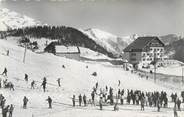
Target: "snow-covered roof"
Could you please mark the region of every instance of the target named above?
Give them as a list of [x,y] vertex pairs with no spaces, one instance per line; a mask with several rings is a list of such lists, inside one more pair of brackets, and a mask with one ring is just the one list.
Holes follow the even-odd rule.
[[141,51],[142,51],[144,47],[154,39],[155,39],[161,43],[164,48],[164,44],[158,37],[154,36],[147,36],[145,37],[139,37],[133,42],[124,49],[124,52]]
[[55,47],[56,53],[80,53],[80,51],[78,47],[76,46],[66,46],[60,45],[56,45]]

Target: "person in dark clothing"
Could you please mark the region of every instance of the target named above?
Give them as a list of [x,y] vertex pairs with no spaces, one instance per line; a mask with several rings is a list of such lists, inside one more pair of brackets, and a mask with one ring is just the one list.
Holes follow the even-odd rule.
[[102,106],[103,100],[102,102],[102,98],[101,96],[99,102],[100,110],[102,110]]
[[9,109],[9,105],[4,108],[2,108],[2,117],[7,117],[7,114]]
[[92,104],[95,104],[94,100],[95,96],[94,90],[91,94],[92,102]]
[[10,90],[14,90],[13,91],[15,90],[14,87],[13,83],[9,83],[10,85]]
[[28,98],[25,96],[24,95],[23,102],[23,108],[26,109],[27,107]]
[[118,85],[119,87],[121,83],[119,79],[118,81]]
[[31,83],[31,89],[34,89],[35,87],[35,83],[34,79]]
[[181,100],[178,98],[176,102],[179,112],[181,110],[180,106],[181,104]]
[[3,109],[5,106],[6,99],[3,97],[1,103],[1,108]]
[[174,113],[174,117],[178,117],[177,110],[176,111],[176,106],[175,104],[173,109]]
[[44,78],[41,86],[43,86],[44,93],[46,91],[46,87],[47,81],[45,77]]
[[0,88],[2,88],[2,84],[1,83],[2,79],[0,77]]
[[59,88],[61,86],[60,81],[62,79],[58,78],[57,80]]
[[75,107],[75,96],[74,94],[72,99],[73,107]]
[[98,83],[97,81],[95,87],[96,85],[96,90],[98,87]]
[[7,50],[7,56],[9,56],[9,50]]
[[1,74],[7,76],[7,68],[5,67],[3,73]]
[[13,112],[14,108],[13,104],[11,104],[9,110],[9,117],[12,117]]
[[79,106],[81,106],[82,101],[82,97],[80,93],[79,98]]
[[144,110],[144,108],[145,100],[143,96],[141,99],[141,110],[145,111]]
[[157,111],[160,112],[160,99],[158,97],[157,102]]
[[25,74],[25,78],[24,78],[27,83],[28,81],[28,76],[29,75]]
[[52,100],[50,96],[49,95],[47,100],[49,104],[49,108],[52,108]]
[[86,106],[87,102],[85,94],[83,97],[84,106]]

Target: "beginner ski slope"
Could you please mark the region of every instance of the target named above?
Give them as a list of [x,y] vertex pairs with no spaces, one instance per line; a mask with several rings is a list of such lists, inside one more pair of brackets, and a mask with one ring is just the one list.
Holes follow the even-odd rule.
[[[124,115],[128,117],[138,117],[142,116],[147,117],[169,117],[173,113],[172,110],[167,110],[163,112],[156,113],[156,108],[148,109],[147,111],[143,112],[140,111],[140,107],[131,106],[126,106],[120,107],[120,111],[116,112],[112,111],[114,107],[105,107],[103,112],[99,111],[97,107],[78,107],[74,108],[70,105],[72,104],[71,98],[74,93],[77,99],[79,94],[86,94],[89,100],[91,92],[94,86],[97,81],[100,87],[105,88],[106,85],[114,87],[114,91],[116,91],[120,88],[129,89],[137,89],[145,91],[159,91],[163,90],[169,92],[180,92],[180,90],[170,89],[164,87],[147,80],[139,78],[138,76],[122,69],[120,66],[116,67],[112,65],[103,65],[96,62],[83,62],[55,56],[51,54],[46,53],[42,54],[37,54],[28,50],[27,50],[25,63],[22,62],[24,52],[24,48],[18,46],[11,42],[11,40],[0,40],[0,73],[6,67],[8,71],[8,75],[7,79],[15,84],[15,91],[9,91],[9,89],[0,89],[0,93],[1,93],[7,98],[6,104],[11,104],[12,102],[15,106],[15,112],[13,113],[13,117],[70,117],[74,116],[79,117],[120,117]],[[41,84],[43,77],[46,77],[48,82],[47,88],[47,92],[45,93],[42,91]],[[29,100],[28,107],[27,109],[22,109],[22,101],[24,96],[27,96]],[[53,105],[53,109],[47,109],[48,105],[46,100],[49,95],[52,98],[54,103]],[[30,89],[30,84],[32,80],[36,80],[36,89]],[[29,81],[27,84],[24,80],[24,76],[25,72],[29,77]],[[57,79],[61,77],[61,87],[57,87]],[[91,75],[93,72],[97,72],[97,77]],[[118,80],[122,81],[120,87],[118,87]],[[10,52],[9,56],[6,56],[6,51],[9,50]],[[0,76],[2,80],[7,78],[1,75]],[[65,68],[62,67],[64,64]]]

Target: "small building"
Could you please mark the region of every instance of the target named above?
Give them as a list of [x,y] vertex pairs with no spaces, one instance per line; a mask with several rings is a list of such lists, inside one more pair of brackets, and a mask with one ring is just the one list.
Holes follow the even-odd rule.
[[134,67],[141,63],[143,67],[144,66],[147,66],[152,62],[155,60],[160,61],[164,60],[164,44],[158,37],[154,36],[152,37],[139,37],[133,42],[124,49],[125,58],[127,59],[129,63],[133,64]]
[[69,46],[59,45],[58,43],[52,42],[45,48],[46,53],[47,52],[52,53],[58,56],[64,57],[72,59],[80,60],[80,48],[77,46]]

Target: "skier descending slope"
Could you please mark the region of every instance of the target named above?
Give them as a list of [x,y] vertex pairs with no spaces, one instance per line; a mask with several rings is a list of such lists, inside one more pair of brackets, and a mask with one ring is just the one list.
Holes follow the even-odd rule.
[[7,68],[5,66],[3,73],[0,75],[4,75],[7,76]]
[[47,97],[49,98],[45,101],[48,101],[49,107],[51,110],[52,106],[52,100],[50,96]]
[[45,76],[43,80],[41,87],[42,85],[43,87],[44,93],[46,91],[46,87],[47,81]]
[[59,88],[60,86],[61,88],[60,80],[62,79],[58,78],[57,80]]
[[31,89],[34,89],[35,87],[35,83],[34,79],[31,83]]
[[29,75],[25,74],[25,78],[24,78],[27,83],[28,81],[28,76]]

